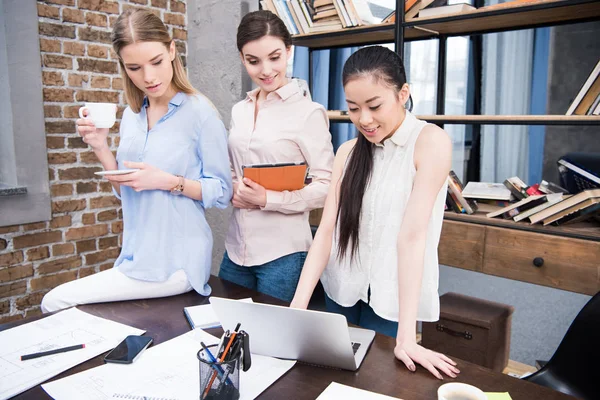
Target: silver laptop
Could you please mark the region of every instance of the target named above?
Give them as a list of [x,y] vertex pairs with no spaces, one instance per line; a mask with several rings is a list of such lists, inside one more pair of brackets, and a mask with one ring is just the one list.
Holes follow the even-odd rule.
[[346,318],[339,314],[297,309],[260,303],[248,303],[214,296],[209,298],[214,311],[222,324],[224,330],[233,330],[237,323],[241,323],[241,329],[247,332],[250,338],[250,348],[252,353],[286,359],[291,359],[312,364],[355,371],[359,368],[375,336],[375,332],[371,330],[349,327]]

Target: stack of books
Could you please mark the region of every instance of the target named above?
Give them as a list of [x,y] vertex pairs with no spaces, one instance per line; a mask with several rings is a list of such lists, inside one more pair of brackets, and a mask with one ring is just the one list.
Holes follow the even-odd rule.
[[262,0],[260,3],[263,10],[269,10],[280,17],[292,35],[314,33],[319,32],[336,30],[344,28],[359,26],[364,24],[357,11],[352,0]]
[[600,59],[592,71],[574,99],[566,113],[566,115],[600,115]]

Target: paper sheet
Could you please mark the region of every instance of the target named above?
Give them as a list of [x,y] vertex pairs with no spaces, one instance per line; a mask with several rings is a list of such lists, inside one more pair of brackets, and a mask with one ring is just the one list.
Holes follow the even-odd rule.
[[[213,309],[212,304],[205,304],[194,306],[184,307],[184,313],[192,329],[200,328],[203,329],[218,327],[221,325],[219,320]],[[251,303],[253,302],[251,298],[245,298],[238,300],[244,302]]]
[[[107,364],[43,385],[43,389],[56,400],[84,399],[89,400],[159,398],[169,400],[198,400],[200,395],[199,380],[199,363],[197,356],[201,341],[208,345],[218,343],[218,339],[199,328],[148,349],[131,365]],[[252,354],[252,367],[246,372],[242,372],[240,378],[241,400],[252,400],[288,371],[296,362]]]
[[[29,389],[66,370],[113,348],[128,335],[139,335],[145,331],[88,314],[75,308],[73,308],[42,319],[0,332],[0,399],[4,400]],[[24,361],[19,360],[21,355],[45,351],[77,344],[85,344],[85,348]]]
[[508,392],[486,392],[486,397],[487,395],[488,400],[512,400],[512,399]]
[[392,397],[368,391],[344,385],[340,384],[336,382],[332,382],[319,396],[316,400],[337,400],[341,399],[348,400],[399,400],[396,398]]

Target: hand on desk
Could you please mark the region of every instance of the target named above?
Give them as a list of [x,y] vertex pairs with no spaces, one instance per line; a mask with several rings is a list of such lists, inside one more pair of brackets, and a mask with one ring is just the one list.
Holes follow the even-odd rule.
[[414,342],[397,342],[394,351],[395,356],[406,365],[407,368],[412,371],[416,370],[414,362],[418,363],[424,367],[440,380],[443,379],[438,369],[454,379],[460,371],[455,367],[456,363],[446,356],[423,347]]

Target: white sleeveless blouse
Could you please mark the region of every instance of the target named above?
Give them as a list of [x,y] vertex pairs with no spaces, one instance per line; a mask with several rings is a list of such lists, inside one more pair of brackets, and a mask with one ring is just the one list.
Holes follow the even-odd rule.
[[[337,258],[338,233],[336,229],[328,264],[321,278],[326,293],[334,301],[344,307],[351,307],[361,300],[368,304],[368,289],[371,288],[370,305],[378,316],[393,321],[398,321],[398,278],[397,239],[416,174],[413,157],[417,138],[426,124],[407,111],[405,119],[393,136],[374,147],[374,159],[372,175],[364,195],[359,233],[359,249],[352,261],[346,256],[342,261]],[[439,270],[437,249],[441,232],[447,188],[445,184],[437,195],[428,226],[425,249],[422,282],[417,317],[418,321],[437,321],[439,317],[439,303],[438,286]],[[402,268],[409,268],[418,266],[402,266]]]

